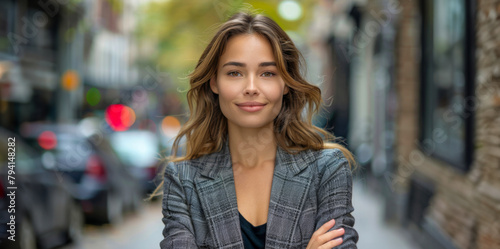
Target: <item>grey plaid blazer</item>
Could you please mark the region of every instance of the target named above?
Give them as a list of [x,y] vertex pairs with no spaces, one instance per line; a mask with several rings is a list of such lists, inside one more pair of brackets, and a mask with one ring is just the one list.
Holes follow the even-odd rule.
[[[358,233],[353,229],[354,219],[350,212],[354,210],[351,203],[352,189],[352,175],[347,161],[339,149],[326,149],[318,151],[307,150],[296,154],[290,154],[278,146],[267,221],[266,248],[306,248],[313,232],[329,220],[335,218],[336,223],[333,229],[341,227],[345,228],[344,241],[338,248],[356,248]],[[164,228],[163,233],[164,238],[160,243],[161,249],[174,248],[243,248],[231,160],[227,141],[221,151],[192,160],[166,164],[162,208]]]

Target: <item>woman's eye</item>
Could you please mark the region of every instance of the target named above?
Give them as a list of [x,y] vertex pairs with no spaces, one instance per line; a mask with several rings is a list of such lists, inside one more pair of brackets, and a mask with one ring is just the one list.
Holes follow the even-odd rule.
[[234,71],[230,72],[228,72],[227,75],[235,77],[241,76],[241,73]]
[[262,76],[267,77],[271,77],[277,75],[275,73],[271,72],[264,72],[262,75]]

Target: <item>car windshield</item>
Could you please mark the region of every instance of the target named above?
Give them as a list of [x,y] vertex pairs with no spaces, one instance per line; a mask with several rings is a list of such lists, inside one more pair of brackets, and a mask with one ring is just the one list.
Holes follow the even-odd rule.
[[130,166],[139,167],[147,167],[151,166],[158,161],[158,144],[159,142],[157,137],[153,133],[146,131],[127,131],[123,132],[113,133],[110,139],[111,145],[123,162]]

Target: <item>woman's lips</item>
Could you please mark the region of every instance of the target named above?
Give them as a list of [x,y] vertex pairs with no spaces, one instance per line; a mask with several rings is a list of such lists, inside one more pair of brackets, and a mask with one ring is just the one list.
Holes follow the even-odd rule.
[[237,104],[238,107],[243,110],[249,112],[255,112],[260,110],[264,108],[265,104],[257,103],[245,103],[241,104]]

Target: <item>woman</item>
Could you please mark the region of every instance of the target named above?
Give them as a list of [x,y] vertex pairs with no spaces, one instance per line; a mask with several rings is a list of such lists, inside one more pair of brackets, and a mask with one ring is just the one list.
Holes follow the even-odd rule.
[[[352,155],[341,145],[324,142],[334,138],[323,130],[313,126],[311,120],[321,102],[321,94],[319,88],[305,81],[299,71],[301,55],[289,37],[273,20],[261,15],[237,13],[221,26],[203,53],[195,69],[190,76],[190,89],[187,94],[191,115],[174,142],[173,151],[177,151],[181,137],[186,139],[186,156],[172,158],[165,169],[163,187],[164,240],[160,243],[161,248],[265,248],[356,248],[358,236],[353,227],[351,196],[352,184],[350,165],[353,161]],[[301,117],[306,104],[308,112],[306,117]]]

